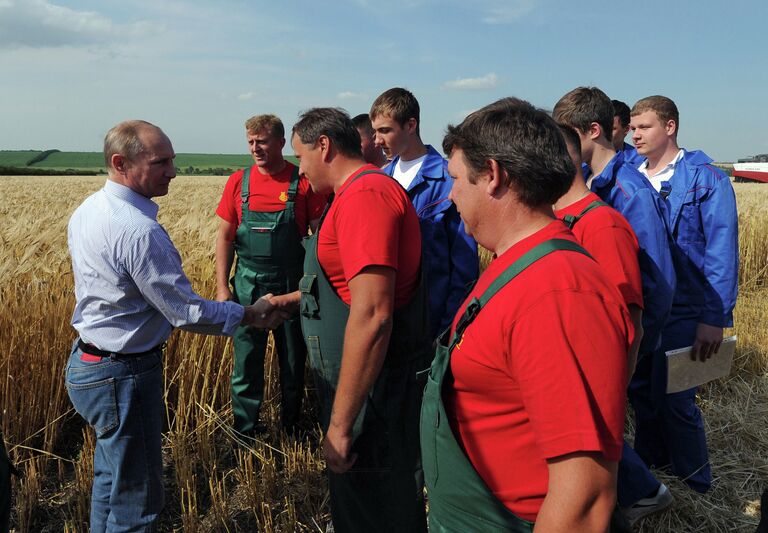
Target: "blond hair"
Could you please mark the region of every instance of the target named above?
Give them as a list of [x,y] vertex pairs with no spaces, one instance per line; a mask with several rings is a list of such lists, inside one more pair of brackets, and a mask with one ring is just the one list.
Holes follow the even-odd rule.
[[285,134],[284,126],[281,120],[277,116],[270,114],[254,115],[245,122],[245,127],[248,134],[255,135],[264,130],[269,130],[273,136],[280,139],[284,138]]

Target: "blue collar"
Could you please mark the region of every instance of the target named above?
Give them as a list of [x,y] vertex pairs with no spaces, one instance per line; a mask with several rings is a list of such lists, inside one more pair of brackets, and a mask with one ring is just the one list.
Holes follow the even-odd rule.
[[601,189],[611,183],[615,176],[615,169],[621,168],[624,158],[624,153],[619,150],[608,163],[599,175],[596,175],[592,181],[590,187],[593,192],[597,189]]

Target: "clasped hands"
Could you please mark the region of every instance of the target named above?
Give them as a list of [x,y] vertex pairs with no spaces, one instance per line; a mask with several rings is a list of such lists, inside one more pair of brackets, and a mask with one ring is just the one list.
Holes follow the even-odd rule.
[[298,303],[299,293],[292,293],[276,296],[271,293],[261,297],[253,304],[245,307],[245,313],[241,324],[254,327],[261,329],[274,329],[280,326],[286,320],[290,319],[298,310]]

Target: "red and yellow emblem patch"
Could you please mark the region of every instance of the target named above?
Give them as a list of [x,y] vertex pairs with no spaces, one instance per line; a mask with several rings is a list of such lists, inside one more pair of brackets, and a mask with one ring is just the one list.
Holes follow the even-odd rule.
[[286,192],[284,191],[282,192],[281,192],[279,196],[279,200],[282,202],[287,202],[288,196]]

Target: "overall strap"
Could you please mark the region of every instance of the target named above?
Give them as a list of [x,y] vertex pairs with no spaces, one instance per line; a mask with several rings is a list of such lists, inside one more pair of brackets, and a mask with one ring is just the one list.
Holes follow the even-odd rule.
[[317,234],[322,226],[325,218],[335,197],[335,193],[331,193],[328,197],[326,204],[320,217],[318,224],[317,229],[314,233]]
[[576,216],[572,215],[565,215],[562,220],[567,225],[569,229],[572,229],[579,220],[585,215],[592,210],[604,206],[610,205],[601,200],[595,200],[592,202]]
[[370,174],[380,174],[384,176],[389,178],[390,176],[379,170],[368,170],[360,173],[351,180],[344,184],[344,185],[340,190],[335,193],[331,193],[328,198],[326,205],[322,214],[319,221],[318,226],[317,232],[319,232],[321,226],[332,203],[335,198],[339,196],[355,181],[365,175]]
[[362,172],[361,172],[352,179],[345,183],[341,189],[335,194],[338,198],[350,185],[363,176],[370,174],[379,174],[389,178],[392,177],[380,170],[367,170]]
[[449,346],[451,352],[461,339],[466,328],[470,325],[481,310],[495,294],[527,268],[538,260],[555,251],[562,250],[577,252],[591,257],[588,252],[575,242],[562,239],[551,239],[541,243],[524,254],[503,271],[479,297],[472,298],[458,322]]
[[250,178],[249,180],[251,167],[249,167],[244,170],[243,178],[241,184],[241,199],[244,209],[246,209],[248,202],[249,194]]
[[298,166],[294,166],[289,187],[287,191],[287,202],[294,202],[297,193],[299,182],[299,170]]

